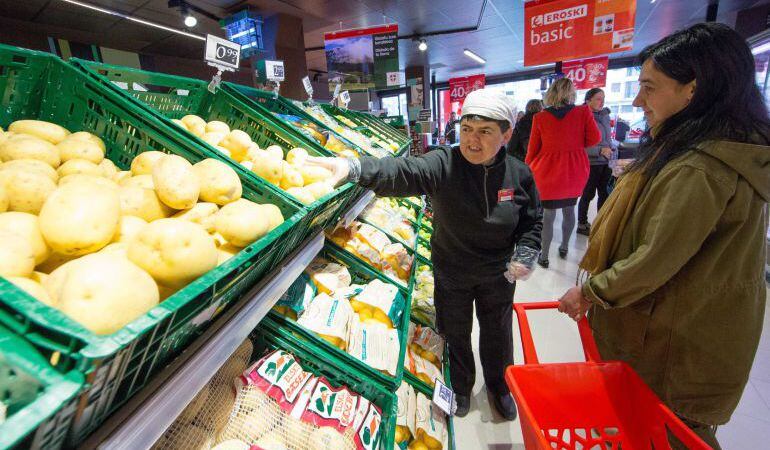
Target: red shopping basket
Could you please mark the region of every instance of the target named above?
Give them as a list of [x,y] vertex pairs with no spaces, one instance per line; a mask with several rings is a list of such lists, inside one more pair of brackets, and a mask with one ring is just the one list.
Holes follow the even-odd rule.
[[587,450],[629,450],[670,449],[667,436],[667,429],[690,449],[707,450],[712,448],[701,440],[664,405],[628,364],[617,361],[602,361],[586,319],[581,320],[578,325],[586,362],[542,364],[538,361],[526,314],[526,310],[556,309],[558,302],[514,304],[523,345],[525,365],[509,366],[506,371],[506,381],[518,404],[521,426],[526,449]]

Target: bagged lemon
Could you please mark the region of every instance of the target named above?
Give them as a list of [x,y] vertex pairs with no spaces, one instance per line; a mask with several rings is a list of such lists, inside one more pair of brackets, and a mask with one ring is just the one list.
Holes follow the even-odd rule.
[[313,299],[304,313],[297,321],[298,324],[316,333],[323,339],[342,350],[346,349],[347,336],[349,324],[353,315],[353,311],[348,300],[344,299],[333,298],[326,294],[322,293]]

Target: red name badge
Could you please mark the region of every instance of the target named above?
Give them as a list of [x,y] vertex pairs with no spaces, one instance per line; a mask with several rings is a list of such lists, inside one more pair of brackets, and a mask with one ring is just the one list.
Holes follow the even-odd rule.
[[512,189],[502,189],[498,191],[498,203],[501,202],[512,201],[514,197],[514,190]]

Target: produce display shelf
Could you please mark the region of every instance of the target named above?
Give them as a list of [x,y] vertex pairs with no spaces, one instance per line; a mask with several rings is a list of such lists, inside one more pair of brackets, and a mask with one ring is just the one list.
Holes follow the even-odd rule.
[[333,116],[341,116],[346,118],[356,125],[364,132],[371,135],[380,134],[384,135],[391,139],[395,140],[400,146],[395,155],[400,155],[408,152],[411,141],[407,135],[400,131],[369,114],[357,112],[345,109],[339,108],[330,104],[322,103],[321,106],[327,113]]
[[239,309],[232,309],[228,314],[221,317],[209,332],[199,337],[186,353],[182,355],[157,376],[155,380],[116,413],[84,444],[83,448],[98,448],[114,450],[130,450],[150,448],[219,369],[242,342],[250,335],[270,309],[323,247],[324,241],[323,235],[319,233],[305,242],[301,247],[280,264],[280,268],[251,289],[245,296],[246,300]]

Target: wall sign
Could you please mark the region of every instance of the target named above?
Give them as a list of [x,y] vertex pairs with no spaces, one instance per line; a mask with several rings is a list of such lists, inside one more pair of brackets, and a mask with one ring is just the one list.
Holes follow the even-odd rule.
[[324,35],[327,66],[330,77],[339,76],[343,79],[344,88],[355,90],[391,86],[390,73],[397,73],[399,69],[398,38],[398,24],[389,24],[374,27],[345,30],[327,33]]
[[566,77],[573,81],[576,89],[580,90],[601,87],[605,87],[609,59],[607,55],[599,57],[565,62],[562,65],[562,71]]
[[530,0],[525,5],[525,20],[524,65],[529,66],[630,50],[633,46],[636,5],[636,0]]

